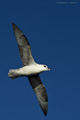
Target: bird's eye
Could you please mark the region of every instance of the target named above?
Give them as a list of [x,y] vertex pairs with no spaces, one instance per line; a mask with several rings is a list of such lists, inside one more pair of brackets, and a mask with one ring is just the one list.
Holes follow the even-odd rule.
[[46,65],[43,66],[46,67]]

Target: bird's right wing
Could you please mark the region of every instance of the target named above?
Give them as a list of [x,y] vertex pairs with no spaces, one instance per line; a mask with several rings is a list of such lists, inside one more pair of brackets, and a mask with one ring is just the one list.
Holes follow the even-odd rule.
[[47,115],[48,105],[48,99],[45,86],[43,84],[40,79],[39,75],[35,75],[33,76],[29,76],[28,78],[31,85],[37,97],[39,103],[41,107],[41,108],[45,115]]
[[15,36],[17,40],[18,45],[21,58],[22,62],[23,62],[23,66],[26,66],[30,64],[34,64],[35,63],[33,58],[32,55],[31,51],[31,47],[28,41],[28,40],[20,29],[14,24],[12,24],[14,33],[15,33]]

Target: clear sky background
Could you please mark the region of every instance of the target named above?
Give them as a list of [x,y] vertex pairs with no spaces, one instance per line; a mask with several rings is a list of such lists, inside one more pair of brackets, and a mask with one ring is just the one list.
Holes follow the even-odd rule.
[[[15,1],[7,0],[1,0],[0,3],[0,120],[56,120],[80,120],[80,2],[77,1],[77,4],[69,4],[71,3],[65,4],[56,4],[57,1],[49,0],[13,0]],[[8,77],[8,73],[9,69],[22,67],[22,63],[19,54],[19,52],[16,40],[13,31],[11,23],[15,23],[24,33],[27,37],[30,43],[32,49],[32,53],[34,58],[36,62],[48,65],[51,70],[50,72],[45,72],[41,74],[40,75],[42,81],[46,87],[47,92],[48,96],[48,112],[47,117],[45,117],[37,101],[35,94],[30,85],[28,81],[27,77],[18,78],[14,80],[13,80]]]

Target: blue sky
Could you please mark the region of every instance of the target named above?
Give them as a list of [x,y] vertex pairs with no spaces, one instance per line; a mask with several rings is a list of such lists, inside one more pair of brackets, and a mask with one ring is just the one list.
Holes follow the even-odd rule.
[[[80,2],[77,1],[77,4],[56,4],[56,1],[50,0],[39,0],[41,1],[33,0],[14,1],[6,0],[8,1],[2,0],[4,1],[0,1],[0,75],[1,73],[0,80],[0,120],[25,120],[29,119],[40,120],[80,120]],[[42,81],[46,87],[48,98],[49,103],[48,104],[48,112],[47,117],[45,117],[40,108],[36,98],[35,94],[30,85],[27,78],[25,77],[18,78],[14,80],[13,80],[8,77],[8,73],[9,69],[22,67],[22,63],[19,54],[19,52],[16,40],[13,31],[11,23],[15,23],[22,30],[29,40],[32,49],[32,53],[34,58],[36,62],[48,65],[51,70],[50,72],[45,72],[41,74],[40,75]]]

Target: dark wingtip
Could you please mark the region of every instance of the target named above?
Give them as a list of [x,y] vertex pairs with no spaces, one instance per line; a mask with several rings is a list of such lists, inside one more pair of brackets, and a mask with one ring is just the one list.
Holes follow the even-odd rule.
[[42,107],[41,105],[42,110],[45,116],[47,116],[48,108],[49,107],[45,108],[42,108]]
[[13,22],[12,25],[14,24]]
[[12,27],[18,27],[13,23],[12,23]]
[[19,30],[18,26],[16,24],[12,23],[13,31],[15,32],[16,29]]
[[44,110],[42,109],[45,116],[47,116],[47,110]]
[[44,115],[47,116],[47,112],[44,112]]
[[12,23],[12,26],[16,24]]

